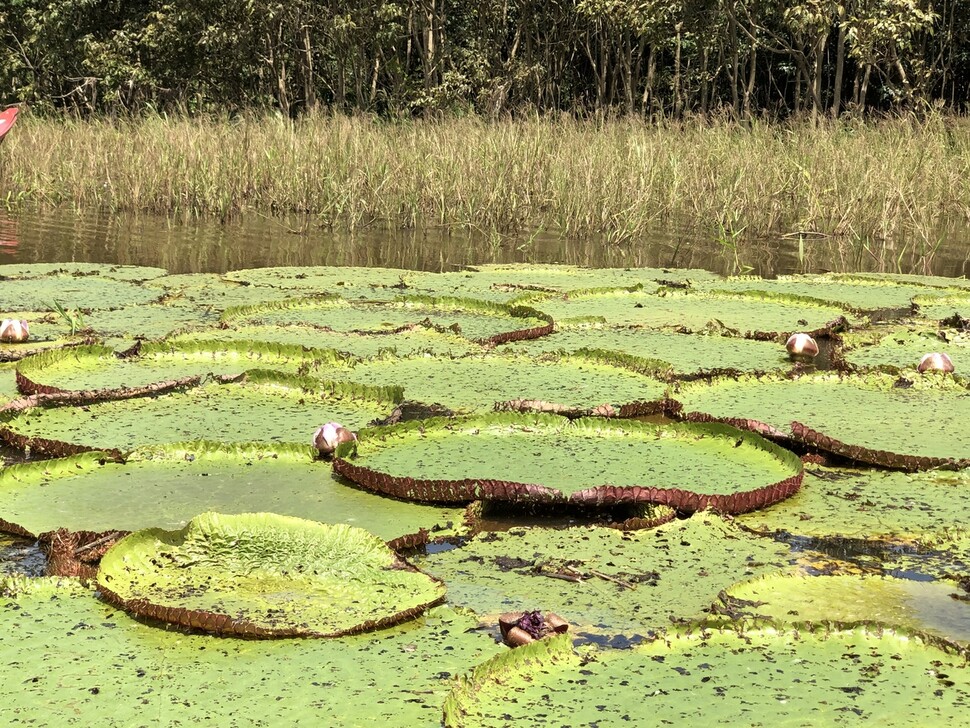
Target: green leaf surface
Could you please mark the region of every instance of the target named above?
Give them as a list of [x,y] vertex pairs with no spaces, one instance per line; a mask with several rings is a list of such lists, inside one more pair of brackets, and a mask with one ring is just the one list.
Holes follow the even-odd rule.
[[490,726],[691,725],[835,726],[839,725],[922,726],[962,722],[970,696],[970,676],[961,656],[950,654],[905,633],[848,631],[765,631],[669,634],[629,650],[572,650],[567,634],[552,641],[541,641],[493,658],[458,685],[445,705],[445,724],[451,728],[485,728]]
[[869,331],[843,336],[845,361],[852,366],[862,368],[889,367],[912,370],[908,373],[911,377],[924,354],[934,352],[945,352],[953,360],[956,373],[970,370],[970,333],[942,329],[935,325],[914,325],[906,327],[896,327],[880,335]]
[[[393,477],[429,480],[491,480],[517,484],[535,484],[585,502],[660,502],[684,509],[691,493],[708,497],[749,493],[799,475],[802,465],[795,456],[755,435],[724,426],[677,424],[655,425],[630,421],[595,418],[572,421],[550,416],[494,415],[457,421],[436,419],[416,428],[413,424],[371,430],[361,437],[353,464]],[[649,489],[682,490],[684,494],[642,492]],[[606,485],[610,492],[598,493],[583,492]],[[488,489],[480,489],[478,497],[490,498]],[[670,495],[676,502],[657,500]]]
[[970,640],[970,602],[965,591],[953,582],[937,581],[920,581],[879,576],[842,575],[809,577],[786,575],[771,575],[734,585],[725,592],[724,603],[731,609],[733,618],[761,622],[765,620],[778,624],[827,622],[841,624],[871,623],[909,631],[917,631],[966,645]]
[[[483,615],[530,610],[552,611],[585,631],[611,635],[646,634],[649,629],[669,625],[671,616],[681,618],[701,617],[722,589],[736,582],[787,567],[792,556],[788,545],[746,534],[731,523],[706,512],[645,531],[626,533],[606,528],[571,528],[567,529],[515,528],[505,532],[480,534],[463,547],[417,559],[416,565],[447,583],[450,604],[467,607]],[[626,586],[597,575],[593,571],[626,582]],[[578,581],[559,578],[579,574]]]
[[570,353],[586,349],[617,352],[644,360],[660,360],[669,364],[676,375],[693,375],[725,369],[746,372],[764,372],[790,368],[791,361],[783,346],[775,342],[750,340],[717,335],[685,334],[632,327],[585,326],[561,330],[537,339],[504,345],[499,351],[531,355],[556,352]]
[[879,470],[823,468],[810,466],[806,468],[802,489],[788,500],[761,511],[738,516],[739,522],[760,531],[789,533],[798,536],[868,540],[919,541],[943,539],[955,529],[963,528],[970,523],[970,470],[908,473]]
[[383,725],[440,726],[442,703],[452,684],[451,677],[505,649],[487,635],[471,632],[476,620],[446,607],[435,608],[415,620],[374,633],[329,640],[262,640],[216,639],[210,636],[163,630],[131,619],[124,613],[98,600],[75,582],[58,587],[52,579],[32,580],[29,589],[8,596],[9,586],[1,588],[0,659],[14,678],[0,682],[0,698],[7,721],[29,725],[233,725],[269,728],[282,725],[363,726]]
[[166,275],[167,271],[161,268],[153,267],[75,262],[66,262],[62,263],[17,263],[0,265],[0,276],[14,278],[68,277],[103,279],[136,282],[148,281]]
[[357,301],[335,298],[314,298],[292,299],[278,303],[236,308],[225,311],[222,321],[229,323],[244,322],[277,325],[307,324],[343,332],[387,332],[428,323],[443,330],[450,329],[473,341],[485,340],[504,334],[548,326],[548,320],[502,304],[493,304],[473,299],[457,299],[411,296],[392,301]]
[[256,442],[271,443],[308,443],[316,427],[328,421],[336,421],[355,431],[375,419],[385,416],[393,409],[393,402],[374,399],[372,395],[331,394],[322,384],[318,390],[303,389],[284,380],[278,382],[227,384],[207,384],[159,396],[102,402],[79,408],[66,406],[37,407],[20,412],[6,421],[6,427],[22,435],[45,438],[103,449],[129,450],[140,446],[206,439],[226,443]]
[[365,530],[341,524],[333,525],[269,513],[227,515],[209,512],[195,517],[180,532],[151,529],[135,532],[118,541],[101,559],[97,586],[110,600],[137,614],[215,632],[261,636],[310,636],[329,637],[355,633],[408,620],[444,598],[444,585],[405,565],[382,540]]
[[387,358],[357,365],[345,376],[352,381],[379,386],[395,384],[403,387],[408,398],[468,412],[491,411],[496,402],[524,399],[538,400],[564,405],[571,408],[586,409],[606,403],[613,405],[656,400],[663,396],[666,388],[663,382],[620,367],[578,357],[552,357],[539,359],[491,355],[453,359],[427,357]]
[[332,349],[363,358],[372,358],[384,352],[404,356],[429,353],[434,356],[453,357],[482,352],[482,347],[454,333],[440,331],[422,326],[396,333],[370,334],[330,331],[315,327],[301,325],[279,326],[246,325],[205,332],[199,332],[172,337],[169,341],[176,343],[187,341],[220,341],[224,342],[255,341],[320,349]]
[[882,374],[848,376],[821,373],[794,378],[762,377],[719,378],[711,382],[694,382],[682,385],[673,396],[684,405],[684,412],[698,411],[717,417],[751,418],[785,430],[794,420],[850,445],[908,455],[957,459],[970,457],[970,429],[956,424],[970,421],[970,390],[950,377],[935,375],[914,375],[907,386],[897,386],[897,376]]
[[374,267],[329,266],[289,267],[285,266],[231,271],[224,276],[225,280],[248,283],[259,288],[274,288],[290,292],[290,296],[299,291],[332,293],[348,299],[388,300],[409,292],[414,279],[421,279],[428,275],[417,271]]
[[56,301],[68,309],[111,309],[129,305],[150,303],[158,298],[157,292],[130,282],[97,276],[51,275],[33,278],[7,278],[0,287],[0,311],[15,310],[53,310],[52,302]]
[[914,302],[919,306],[918,313],[921,318],[935,322],[958,314],[965,318],[970,318],[970,291],[962,295],[923,296],[916,298]]
[[217,446],[190,442],[181,446],[135,450],[126,463],[104,462],[100,453],[86,453],[68,458],[15,465],[0,471],[0,519],[17,524],[34,534],[61,528],[77,531],[137,530],[152,527],[171,530],[182,527],[197,514],[207,511],[227,513],[270,512],[307,518],[325,523],[343,523],[364,528],[387,541],[425,529],[443,537],[463,532],[463,510],[419,505],[378,496],[341,483],[327,463],[312,460],[310,447]]
[[695,293],[664,290],[662,295],[633,290],[616,289],[611,291],[573,292],[566,294],[541,294],[521,300],[551,316],[562,327],[578,321],[598,321],[615,326],[639,326],[654,328],[681,326],[693,331],[702,330],[713,322],[744,334],[759,332],[781,333],[817,330],[847,312],[835,306],[820,305],[793,297],[773,296],[756,292],[738,293]]
[[197,375],[237,375],[251,369],[268,369],[289,373],[309,373],[333,378],[335,370],[348,366],[335,351],[310,351],[302,347],[267,344],[255,341],[225,342],[201,341],[184,338],[178,341],[141,345],[137,354],[120,359],[112,349],[96,346],[75,348],[36,355],[19,363],[18,371],[35,383],[67,390],[82,390],[139,386]]

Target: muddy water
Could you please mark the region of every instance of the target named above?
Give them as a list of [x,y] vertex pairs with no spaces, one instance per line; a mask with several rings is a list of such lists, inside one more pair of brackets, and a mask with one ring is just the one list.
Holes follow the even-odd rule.
[[144,216],[79,215],[69,210],[0,212],[0,264],[36,262],[93,262],[159,266],[173,273],[221,272],[249,267],[331,265],[381,266],[436,271],[446,271],[482,263],[565,263],[596,267],[677,267],[702,268],[723,274],[747,273],[765,276],[821,271],[914,273],[951,276],[970,276],[970,229],[945,230],[933,245],[886,242],[866,245],[844,239],[781,237],[773,240],[741,243],[736,249],[720,244],[714,236],[668,230],[640,239],[615,244],[604,240],[575,240],[548,233],[531,236],[490,236],[438,228],[398,231],[366,231],[355,233],[328,230],[311,219],[253,216],[229,223],[180,221]]

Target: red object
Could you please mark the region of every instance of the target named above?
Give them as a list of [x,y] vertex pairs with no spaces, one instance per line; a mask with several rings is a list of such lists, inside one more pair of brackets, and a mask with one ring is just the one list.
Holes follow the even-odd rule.
[[0,112],[0,143],[2,141],[13,125],[20,110],[14,106]]

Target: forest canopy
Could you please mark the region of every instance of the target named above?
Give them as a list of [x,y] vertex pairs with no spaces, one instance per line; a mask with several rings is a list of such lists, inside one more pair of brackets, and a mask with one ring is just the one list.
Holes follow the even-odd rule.
[[37,111],[65,110],[82,115],[177,110],[192,113],[276,109],[292,117],[313,108],[394,116],[445,113],[496,115],[525,112],[615,113],[674,117],[715,112],[780,117],[803,113],[836,115],[940,106],[959,112],[970,96],[970,0],[824,0],[740,2],[733,0],[247,0],[6,0],[0,10],[0,103],[28,103]]

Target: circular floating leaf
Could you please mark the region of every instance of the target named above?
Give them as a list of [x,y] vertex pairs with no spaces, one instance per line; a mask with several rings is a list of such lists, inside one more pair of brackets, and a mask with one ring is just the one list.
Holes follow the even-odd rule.
[[22,448],[44,449],[43,444],[29,441],[40,439],[73,444],[101,450],[130,450],[140,446],[206,439],[225,443],[266,442],[307,442],[317,426],[328,421],[338,421],[354,431],[389,413],[401,392],[388,388],[383,390],[340,382],[330,383],[251,371],[244,382],[228,384],[210,383],[155,397],[141,397],[116,401],[102,401],[80,408],[64,405],[44,406],[42,397],[39,406],[0,414],[0,435]]
[[459,683],[444,705],[444,721],[449,728],[467,727],[557,725],[840,725],[861,722],[883,726],[922,726],[962,722],[970,695],[970,681],[962,658],[913,635],[860,630],[779,632],[774,630],[669,634],[629,650],[592,650],[575,653],[566,634],[551,640],[542,640],[491,659]]
[[214,326],[217,322],[217,313],[207,310],[203,306],[185,302],[157,303],[127,306],[107,311],[95,311],[83,317],[86,329],[111,342],[117,348],[128,348],[135,340],[162,338],[174,332],[206,326]]
[[426,323],[444,330],[450,330],[478,343],[491,344],[534,338],[551,333],[553,323],[541,313],[531,308],[492,303],[471,299],[436,298],[420,296],[407,296],[391,301],[354,301],[332,297],[315,297],[230,309],[223,314],[223,323],[257,320],[265,324],[310,324],[341,332],[376,333],[404,330]]
[[417,558],[418,566],[447,583],[449,603],[489,615],[539,608],[552,611],[586,631],[611,635],[646,634],[648,629],[669,625],[671,617],[685,618],[702,617],[721,590],[741,580],[786,568],[792,556],[788,545],[747,534],[734,525],[706,512],[645,531],[623,532],[606,528],[571,528],[563,530],[514,528],[504,532],[480,534],[462,547]]
[[762,511],[741,516],[738,521],[759,531],[783,532],[799,536],[867,540],[921,541],[942,539],[953,529],[970,523],[970,470],[905,473],[896,471],[817,468],[809,467],[800,492],[784,502]]
[[232,516],[208,513],[196,517],[179,533],[154,529],[136,532],[117,542],[100,561],[98,586],[105,598],[139,615],[219,633],[264,637],[301,636],[331,637],[375,629],[410,619],[444,599],[444,585],[407,566],[377,537],[364,530],[344,525],[328,525],[297,518],[262,513]]
[[335,369],[348,367],[344,359],[334,351],[306,349],[302,347],[267,344],[255,341],[241,342],[200,341],[184,338],[176,342],[139,344],[135,350],[119,355],[112,349],[98,346],[80,347],[37,355],[19,363],[17,368],[23,393],[98,389],[139,386],[191,376],[217,375],[240,375],[248,370],[260,368],[292,373],[310,373],[332,378]]
[[970,458],[970,429],[954,425],[970,421],[970,390],[949,376],[927,375],[903,380],[891,375],[871,373],[861,377],[818,373],[789,379],[769,376],[761,377],[719,378],[711,382],[697,382],[681,385],[675,396],[687,412],[700,412],[718,418],[751,419],[785,431],[793,421],[807,427],[792,427],[794,436],[818,447],[859,461],[910,470],[923,469]]
[[167,271],[161,268],[137,266],[74,262],[61,263],[19,263],[0,265],[0,277],[11,278],[37,278],[57,276],[65,277],[114,279],[121,281],[140,282],[158,278],[165,275]]
[[935,296],[923,296],[915,298],[914,303],[918,304],[918,310],[920,317],[934,321],[938,321],[958,314],[964,318],[970,317],[970,291],[962,294]]
[[701,285],[701,289],[715,289],[736,292],[761,291],[776,295],[810,298],[836,306],[860,311],[882,309],[897,309],[902,314],[911,311],[911,300],[914,296],[925,295],[934,291],[925,285],[882,279],[872,279],[834,275],[789,275],[767,280],[754,276],[743,276]]
[[[887,332],[864,332],[843,335],[843,355],[846,362],[853,367],[864,368],[887,367],[915,370],[924,354],[936,351],[945,351],[954,362],[956,372],[964,372],[970,368],[970,334],[954,331],[941,332],[937,325],[893,329]],[[909,372],[908,376],[915,376],[915,372]]]
[[332,640],[215,640],[209,635],[165,630],[134,620],[98,599],[74,580],[24,579],[0,582],[0,613],[4,616],[0,635],[0,661],[14,678],[0,682],[0,699],[6,720],[30,725],[140,725],[145,723],[233,725],[408,726],[439,725],[441,705],[453,681],[449,678],[506,649],[475,628],[476,619],[444,607],[435,607],[416,619],[380,631]]
[[208,332],[200,332],[169,338],[168,342],[200,341],[227,342],[227,347],[238,341],[257,341],[283,345],[335,350],[363,358],[372,358],[384,353],[406,356],[428,353],[437,356],[453,357],[482,352],[482,347],[456,334],[422,326],[399,332],[375,334],[330,331],[310,326],[293,325],[289,326],[240,326]]
[[828,323],[846,314],[845,310],[817,301],[759,292],[718,292],[698,293],[664,290],[660,295],[633,289],[612,289],[614,290],[574,291],[564,294],[539,294],[522,300],[550,315],[559,326],[564,327],[577,323],[596,321],[615,326],[641,326],[650,328],[681,327],[694,331],[702,330],[713,323],[721,329],[734,330],[738,335],[773,334],[824,329]]
[[200,443],[144,449],[131,452],[126,463],[106,462],[104,453],[86,453],[68,458],[14,465],[0,471],[0,519],[35,535],[60,528],[78,531],[136,530],[151,527],[174,529],[183,527],[196,514],[211,510],[225,513],[270,512],[303,517],[326,523],[343,523],[364,528],[387,541],[418,533],[422,528],[446,537],[462,531],[463,511],[419,505],[381,497],[339,483],[326,464],[312,460],[311,447],[283,446],[268,447],[244,446],[231,447]]
[[304,267],[277,267],[246,269],[229,272],[224,276],[225,280],[247,283],[259,288],[277,288],[292,293],[301,290],[315,293],[322,291],[336,294],[348,299],[363,298],[371,300],[396,298],[411,289],[414,279],[423,279],[427,274],[411,270],[373,267],[335,266],[308,266]]
[[180,274],[166,276],[147,282],[148,286],[160,289],[165,292],[163,299],[167,304],[195,305],[204,307],[207,313],[217,315],[230,306],[251,305],[265,302],[285,300],[294,296],[293,291],[259,286],[252,286],[247,283],[230,280],[216,274]]
[[778,623],[818,623],[854,624],[865,623],[918,631],[948,640],[965,644],[970,642],[970,602],[955,583],[919,581],[878,576],[826,576],[810,577],[787,575],[770,575],[732,586],[722,596],[722,600],[733,619],[769,620]]
[[72,337],[69,325],[63,320],[48,312],[27,312],[6,310],[0,316],[5,319],[27,320],[29,327],[30,338],[24,342],[0,342],[0,363],[19,360],[45,350],[64,347],[80,343],[80,336]]
[[658,411],[666,389],[664,382],[588,357],[545,357],[540,359],[490,355],[455,359],[423,357],[402,358],[386,357],[381,360],[359,364],[344,376],[353,381],[376,386],[400,385],[408,398],[468,412],[493,410],[497,403],[519,400],[533,400],[536,407],[541,408],[543,404],[560,406],[558,411],[572,415],[590,414],[594,408],[607,404],[626,416]]
[[634,327],[586,326],[561,330],[534,340],[507,345],[502,351],[531,355],[556,352],[573,353],[588,350],[618,353],[640,361],[640,368],[661,371],[668,367],[674,375],[700,375],[727,370],[743,372],[764,372],[791,368],[791,361],[783,346],[773,341],[758,341],[718,335],[685,334]]
[[53,310],[53,302],[58,302],[67,309],[111,309],[133,304],[146,304],[158,298],[158,293],[130,282],[97,276],[50,275],[30,278],[6,278],[0,288],[0,311],[17,310]]
[[570,422],[559,417],[489,416],[458,421],[440,420],[381,428],[362,434],[355,458],[335,460],[335,470],[363,486],[395,496],[426,501],[497,500],[569,501],[577,504],[658,503],[689,511],[712,507],[731,514],[751,510],[792,495],[800,486],[802,465],[795,455],[756,436],[727,426],[665,424],[655,425],[629,421],[581,420]]

